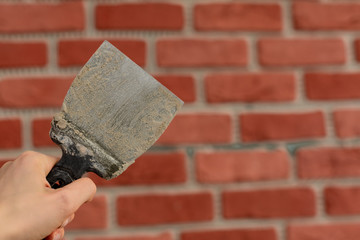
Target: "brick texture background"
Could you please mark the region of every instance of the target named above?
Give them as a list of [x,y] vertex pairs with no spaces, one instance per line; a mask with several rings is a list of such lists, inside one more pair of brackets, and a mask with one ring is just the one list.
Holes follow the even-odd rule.
[[60,157],[60,151],[50,140],[48,136],[52,116],[59,111],[62,101],[73,78],[103,40],[107,39],[186,102],[183,108],[157,143],[122,175],[110,181],[106,181],[90,173],[98,188],[98,194],[92,202],[84,205],[76,214],[76,218],[67,228],[66,240],[307,240],[360,240],[360,0],[135,0],[48,1],[26,0],[0,0],[0,165],[15,158],[24,150],[33,150]]

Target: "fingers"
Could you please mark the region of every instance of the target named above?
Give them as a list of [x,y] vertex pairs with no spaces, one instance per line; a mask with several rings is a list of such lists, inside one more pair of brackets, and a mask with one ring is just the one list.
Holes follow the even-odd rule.
[[53,232],[47,237],[46,236],[46,240],[59,240],[63,239],[63,238],[65,234],[64,228],[60,228],[58,229]]
[[72,215],[65,220],[59,228],[63,228],[73,220],[75,216],[74,212]]
[[57,190],[57,193],[60,199],[60,203],[63,207],[65,212],[69,214],[73,213],[84,203],[92,200],[96,192],[96,186],[93,181],[88,178],[81,178],[69,184],[62,188]]
[[75,214],[72,214],[71,216],[66,219],[60,227],[53,231],[50,235],[45,238],[45,240],[59,240],[63,239],[65,234],[65,230],[64,229],[67,224],[71,222],[74,218]]
[[55,157],[42,154],[39,155],[40,160],[44,161],[43,162],[43,170],[46,177],[50,171],[59,160],[59,159]]
[[53,167],[58,161],[59,159],[52,156],[45,155],[40,153],[31,151],[26,151],[28,152],[24,152],[17,160],[18,161],[22,161],[25,163],[29,163],[32,161],[38,163],[37,166],[38,166],[42,169],[39,169],[39,171],[43,172],[45,176],[48,174]]
[[45,240],[59,240],[63,239],[65,234],[65,230],[64,229],[67,224],[71,222],[74,218],[75,214],[72,214],[71,216],[67,218],[59,228],[53,231],[50,235],[45,238]]
[[9,161],[8,161],[2,165],[2,167],[0,168],[3,172],[4,171],[12,165],[13,161],[11,160]]

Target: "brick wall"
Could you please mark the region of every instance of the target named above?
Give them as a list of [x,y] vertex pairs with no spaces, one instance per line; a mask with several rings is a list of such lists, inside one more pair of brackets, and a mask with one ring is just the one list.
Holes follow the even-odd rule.
[[124,1],[120,0],[86,1],[20,1],[0,1],[0,162],[13,159],[23,151],[30,149],[59,156],[59,150],[48,138],[50,119],[58,110],[73,78],[103,40],[107,39],[185,101],[185,105],[158,142],[120,177],[107,182],[91,174],[98,187],[98,194],[94,201],[83,206],[76,214],[76,218],[67,228],[67,240],[232,240],[356,240],[360,239],[360,69],[360,1],[322,0],[250,0],[226,1],[222,0]]

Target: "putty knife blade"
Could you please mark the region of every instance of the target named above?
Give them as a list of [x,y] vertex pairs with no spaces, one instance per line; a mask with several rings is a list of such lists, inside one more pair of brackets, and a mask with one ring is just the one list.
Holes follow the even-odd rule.
[[106,40],[94,54],[81,70],[74,80],[65,98],[61,111],[54,116],[50,133],[52,140],[60,146],[64,155],[51,171],[47,178],[52,187],[56,188],[61,187],[80,177],[86,172],[91,171],[106,179],[110,179],[119,175],[155,142],[165,130],[183,103],[181,100]]

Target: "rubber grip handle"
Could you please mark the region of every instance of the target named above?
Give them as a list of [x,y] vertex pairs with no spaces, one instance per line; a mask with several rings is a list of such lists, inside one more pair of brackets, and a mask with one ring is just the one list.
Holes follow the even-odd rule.
[[49,173],[46,178],[49,183],[51,187],[55,189],[60,188],[82,177],[90,168],[90,156],[86,155],[87,156],[74,156],[63,152],[62,158],[59,161],[52,169]]

